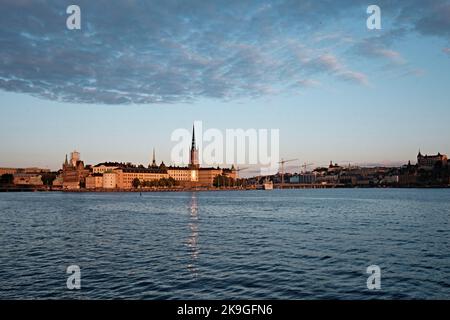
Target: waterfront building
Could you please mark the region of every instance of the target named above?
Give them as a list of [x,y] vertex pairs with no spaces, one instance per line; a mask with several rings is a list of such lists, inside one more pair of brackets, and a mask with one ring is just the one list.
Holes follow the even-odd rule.
[[45,169],[36,167],[24,168],[13,168],[4,167],[0,168],[0,176],[4,174],[11,174],[13,175],[18,173],[33,174],[45,173],[49,173],[50,171],[49,169]]
[[29,173],[15,173],[13,182],[16,185],[26,185],[41,186],[43,185],[42,176],[41,174]]
[[192,138],[192,142],[190,150],[190,163],[186,166],[166,166],[163,162],[158,166],[156,162],[155,149],[153,149],[152,160],[147,167],[141,166],[135,166],[130,163],[106,162],[100,163],[92,167],[90,172],[80,159],[80,155],[77,151],[72,152],[70,161],[66,159],[63,165],[63,170],[61,175],[63,179],[63,187],[66,189],[78,189],[84,182],[86,189],[94,189],[98,188],[111,189],[117,188],[122,189],[133,189],[133,180],[138,179],[141,183],[146,182],[172,178],[180,185],[186,187],[213,187],[215,176],[223,175],[233,179],[237,179],[237,172],[233,165],[230,169],[226,168],[204,168],[200,167],[199,154],[195,138],[195,129],[193,126]]
[[400,179],[399,180],[399,175],[393,175],[391,176],[385,176],[382,180],[381,182],[385,184],[391,185],[395,185],[399,183]]
[[169,178],[167,171],[164,167],[164,162],[159,167],[153,168],[135,167],[131,167],[119,168],[113,171],[116,175],[116,184],[118,188],[123,189],[129,189],[133,188],[133,180],[137,178],[140,182],[149,181],[159,180],[163,178]]
[[116,172],[109,171],[104,173],[103,174],[102,185],[104,189],[113,189],[117,187],[117,176],[118,176]]
[[61,174],[59,175],[58,175],[54,181],[53,180],[52,187],[61,188],[63,187],[63,178]]
[[198,182],[199,186],[208,187],[213,185],[214,179],[215,177],[223,174],[223,169],[216,167],[218,168],[200,168],[198,171]]
[[67,154],[63,166],[63,170],[62,174],[63,180],[63,189],[78,189],[82,186],[80,185],[85,183],[85,178],[90,174],[89,169],[85,168],[84,162],[80,160],[80,153],[75,151],[71,153],[70,162],[67,158]]
[[105,172],[114,170],[124,165],[119,163],[113,162],[105,162],[96,165],[92,167],[92,172],[95,174],[102,174]]
[[16,171],[19,169],[15,168],[0,168],[0,176],[5,174],[9,174],[14,175],[14,174],[18,172]]
[[399,175],[399,185],[404,186],[411,186],[416,185],[418,181],[417,176],[416,174],[404,173],[406,174],[403,174]]
[[99,173],[94,173],[85,178],[86,189],[94,189],[103,188],[103,174]]
[[446,166],[448,163],[448,159],[447,155],[438,153],[437,155],[422,155],[419,149],[419,152],[417,156],[417,164],[419,168],[428,169],[433,169],[435,165],[439,163],[443,166]]
[[307,173],[303,174],[293,175],[289,180],[290,183],[303,184],[312,184],[316,183],[317,174],[315,173]]
[[168,166],[170,167],[167,167],[167,172],[169,176],[170,177],[171,177],[175,180],[181,182],[181,184],[186,184],[186,183],[198,181],[198,170],[190,167],[189,167]]
[[339,173],[343,168],[336,163],[333,164],[333,163],[331,160],[328,168],[328,173]]
[[339,183],[339,176],[336,174],[332,174],[334,175],[329,175],[319,176],[316,178],[316,182],[322,184],[335,184]]

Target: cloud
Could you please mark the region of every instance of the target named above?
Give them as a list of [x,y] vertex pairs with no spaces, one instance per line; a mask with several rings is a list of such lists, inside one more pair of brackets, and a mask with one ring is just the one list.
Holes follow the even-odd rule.
[[450,38],[450,3],[447,1],[437,1],[432,3],[432,4],[424,14],[419,18],[415,24],[415,29],[419,32],[426,35],[442,36],[448,39]]
[[297,85],[300,87],[305,88],[317,87],[321,85],[320,82],[313,79],[301,79],[297,81]]
[[[290,0],[268,1],[209,1],[199,0],[133,1],[77,1],[82,13],[82,30],[70,31],[65,27],[66,9],[73,1],[61,1],[3,0],[0,24],[0,90],[24,93],[46,99],[82,103],[115,104],[140,104],[186,102],[207,98],[226,100],[274,94],[297,86],[308,87],[314,86],[312,79],[366,85],[369,81],[364,71],[351,65],[347,54],[329,50],[328,43],[338,41],[345,44],[359,43],[352,34],[341,38],[338,32],[328,32],[336,27],[336,23],[358,13],[365,21],[365,11],[361,10],[362,2],[348,0],[336,1]],[[403,4],[394,4],[387,0],[381,0],[380,5],[394,20],[395,30],[414,30],[420,34],[448,37],[448,32],[438,28],[447,27],[448,1],[442,1],[432,5],[416,0]],[[365,41],[354,45],[361,57],[379,57],[400,65],[403,60],[401,53],[389,47],[398,35],[393,30],[391,37],[380,38],[374,48]]]
[[327,53],[320,56],[305,63],[305,69],[313,74],[320,73],[327,73],[336,77],[337,78],[345,81],[363,85],[368,85],[368,80],[366,75],[360,72],[354,71],[349,69],[337,59],[337,57],[331,54]]
[[367,38],[355,44],[353,48],[354,52],[359,55],[369,58],[373,58],[385,60],[390,64],[397,65],[402,65],[406,63],[406,60],[402,56],[400,52],[394,50],[389,48],[381,42],[379,38]]

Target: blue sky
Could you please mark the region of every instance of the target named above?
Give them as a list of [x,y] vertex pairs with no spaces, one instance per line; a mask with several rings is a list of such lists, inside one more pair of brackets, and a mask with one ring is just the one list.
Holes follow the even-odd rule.
[[[158,159],[170,163],[170,134],[177,128],[190,128],[193,121],[202,120],[204,128],[280,128],[280,156],[322,165],[331,161],[366,164],[401,163],[414,158],[419,147],[425,153],[450,153],[449,105],[450,61],[450,1],[444,1],[220,1],[47,1],[2,1],[2,18],[0,22],[0,109],[3,121],[0,127],[0,166],[39,166],[58,169],[66,153],[78,149],[87,163],[111,160],[148,163],[152,148],[156,147]],[[76,3],[80,6],[82,15],[81,30],[66,30],[66,6]],[[366,9],[372,3],[381,7],[382,30],[366,29]]]

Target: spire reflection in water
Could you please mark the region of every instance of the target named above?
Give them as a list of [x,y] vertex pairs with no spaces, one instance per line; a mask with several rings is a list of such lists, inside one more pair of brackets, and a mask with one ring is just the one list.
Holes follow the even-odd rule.
[[187,240],[187,245],[190,250],[190,257],[191,261],[187,266],[190,271],[194,277],[198,277],[198,270],[196,266],[196,261],[198,257],[199,253],[198,240],[199,235],[198,218],[198,210],[197,195],[196,193],[192,193],[190,204],[189,208],[190,218],[189,226],[190,232],[189,236]]

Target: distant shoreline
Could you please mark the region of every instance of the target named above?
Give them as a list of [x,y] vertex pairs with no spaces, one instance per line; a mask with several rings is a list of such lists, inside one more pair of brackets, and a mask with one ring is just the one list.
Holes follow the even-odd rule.
[[[76,193],[138,193],[161,192],[199,192],[222,191],[249,191],[253,190],[264,191],[272,191],[270,190],[256,189],[255,187],[239,188],[178,188],[127,189],[74,189],[70,190],[57,188],[58,189],[53,189],[30,187],[6,187],[0,188],[0,192],[53,192]],[[297,187],[286,186],[282,188],[276,186],[273,190],[278,190],[285,189],[283,190],[302,189],[448,189],[450,186],[371,186],[360,187],[350,186],[335,186],[331,185],[315,186],[306,186]]]

